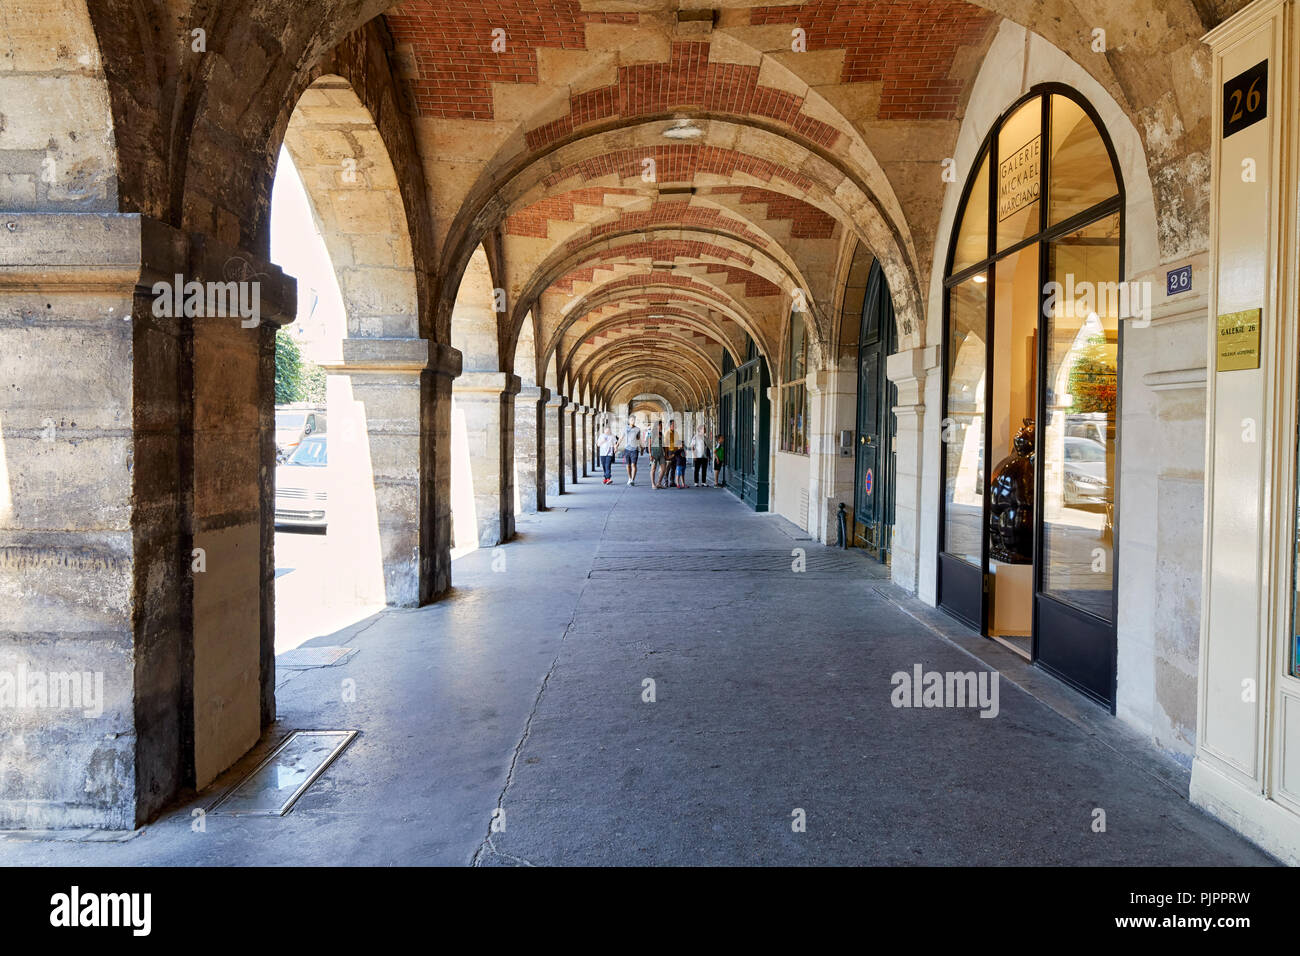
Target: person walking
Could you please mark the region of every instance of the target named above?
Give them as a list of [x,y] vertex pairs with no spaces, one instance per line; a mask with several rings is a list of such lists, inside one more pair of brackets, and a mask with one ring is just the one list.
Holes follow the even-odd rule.
[[635,417],[629,417],[628,424],[621,439],[622,451],[628,476],[627,484],[634,487],[638,464],[638,460],[642,442],[642,430],[637,426]]
[[690,448],[690,453],[693,463],[693,487],[707,486],[707,481],[709,446],[705,432],[705,428],[702,424],[697,429],[695,436],[691,439]]
[[663,431],[661,422],[656,422],[650,436],[649,445],[652,462],[652,488],[659,488],[664,487],[666,482],[665,465],[665,451],[663,441]]
[[615,448],[617,441],[609,425],[605,424],[597,441],[598,453],[603,470],[603,484],[607,485],[612,483],[612,466]]
[[724,474],[725,462],[725,440],[723,435],[719,434],[715,438],[713,454],[714,459],[715,479],[715,487],[721,487],[725,486]]

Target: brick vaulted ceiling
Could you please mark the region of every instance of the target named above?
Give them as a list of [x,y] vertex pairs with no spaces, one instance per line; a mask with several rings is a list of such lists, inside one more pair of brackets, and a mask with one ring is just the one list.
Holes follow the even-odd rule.
[[[748,333],[775,368],[779,363],[786,321],[795,300],[806,301],[814,349],[829,348],[842,264],[861,240],[884,264],[897,300],[917,301],[941,196],[910,196],[896,185],[919,162],[938,164],[951,148],[969,85],[999,19],[963,0],[832,0],[790,5],[727,4],[717,8],[652,0],[404,0],[385,13],[416,115],[416,130],[431,184],[448,316],[464,264],[485,240],[500,249],[494,279],[508,294],[498,339],[501,362],[509,366],[524,322],[532,320],[536,368],[515,368],[527,380],[544,378],[553,362],[551,385],[583,401],[625,402],[649,380],[662,382],[667,399],[694,408],[711,395],[726,349],[739,361]],[[694,128],[681,138],[664,134],[681,124]],[[888,147],[902,135],[908,150]]]

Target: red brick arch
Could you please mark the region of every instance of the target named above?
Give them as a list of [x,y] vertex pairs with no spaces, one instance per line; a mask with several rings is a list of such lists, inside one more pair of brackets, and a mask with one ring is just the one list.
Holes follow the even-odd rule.
[[[765,343],[770,339],[769,332],[749,311],[744,304],[728,296],[707,296],[691,287],[665,286],[657,293],[653,285],[627,286],[615,288],[598,287],[578,301],[565,315],[563,320],[542,350],[542,355],[548,355],[558,347],[561,337],[597,309],[645,300],[675,301],[696,304],[716,311],[729,319],[758,342]],[[732,278],[732,272],[721,266],[717,279]],[[630,276],[618,281],[617,285],[642,276]],[[627,294],[624,289],[638,289],[634,295]],[[716,292],[721,291],[706,285],[705,290]],[[742,279],[753,274],[741,273]],[[652,273],[643,273],[648,279]]]
[[[717,345],[732,353],[734,362],[738,350],[732,337],[726,335],[721,323],[709,316],[702,316],[675,302],[665,305],[620,310],[612,316],[601,316],[591,325],[576,333],[582,337],[572,345],[564,357],[565,364],[571,364],[584,347],[595,344],[595,339],[646,326],[659,326],[705,337],[704,345]],[[665,316],[661,319],[655,319],[650,316]]]

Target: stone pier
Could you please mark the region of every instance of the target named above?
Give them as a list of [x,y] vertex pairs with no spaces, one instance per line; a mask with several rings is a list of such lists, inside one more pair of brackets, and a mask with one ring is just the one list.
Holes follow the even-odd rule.
[[533,513],[544,510],[546,506],[545,457],[546,407],[550,392],[545,387],[523,386],[515,398],[515,436],[514,447],[515,477],[521,513]]
[[500,372],[466,372],[455,380],[453,390],[458,409],[463,409],[468,442],[479,547],[493,547],[510,539],[514,533],[514,482],[515,398],[520,389],[519,376]]
[[565,396],[556,394],[549,397],[545,405],[545,432],[544,436],[545,452],[545,493],[548,504],[553,505],[564,492],[566,483],[565,468],[565,409],[568,400]]

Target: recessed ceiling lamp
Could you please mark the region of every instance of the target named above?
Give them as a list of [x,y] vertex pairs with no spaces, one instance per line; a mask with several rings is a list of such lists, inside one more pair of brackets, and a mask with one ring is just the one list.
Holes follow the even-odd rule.
[[982,284],[987,282],[987,278],[985,274],[978,274],[972,277],[974,282],[978,284]]
[[695,125],[693,119],[677,119],[672,126],[662,132],[663,137],[678,140],[696,139],[703,135],[703,130]]

